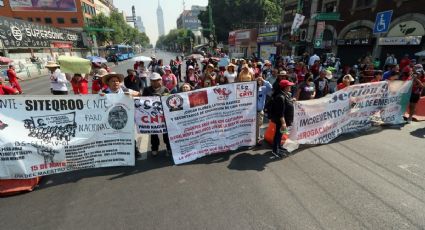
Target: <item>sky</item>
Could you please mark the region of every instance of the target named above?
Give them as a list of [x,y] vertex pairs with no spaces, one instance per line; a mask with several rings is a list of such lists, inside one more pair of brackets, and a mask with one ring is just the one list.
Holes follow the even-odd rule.
[[[158,38],[158,31],[156,11],[158,7],[158,0],[114,0],[114,4],[120,11],[124,11],[127,16],[131,16],[131,8],[134,4],[136,12],[136,16],[141,16],[144,25],[148,36],[150,38],[151,44],[155,45]],[[163,10],[165,27],[165,31],[166,35],[171,29],[177,28],[176,21],[183,10],[183,0],[160,0],[160,3]],[[205,6],[208,4],[208,0],[184,0],[186,10],[190,9],[192,5],[196,5]]]

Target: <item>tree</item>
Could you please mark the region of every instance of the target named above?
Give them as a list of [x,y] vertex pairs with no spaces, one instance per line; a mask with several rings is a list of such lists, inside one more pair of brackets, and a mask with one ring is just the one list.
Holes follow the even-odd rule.
[[[215,26],[215,34],[218,42],[226,42],[228,39],[228,33],[233,30],[239,29],[258,28],[259,25],[267,23],[268,24],[276,24],[280,23],[282,11],[282,0],[214,0],[208,2],[212,8],[213,21]],[[204,29],[209,29],[209,13],[208,10],[200,13],[198,17]],[[203,35],[209,39],[210,31],[204,30]]]
[[133,44],[133,43],[141,45],[145,47],[149,46],[150,41],[145,33],[141,33],[136,29],[127,24],[127,23],[123,17],[123,15],[116,11],[112,11],[109,17],[108,17],[101,13],[95,16],[92,20],[90,25],[91,27],[113,29],[113,31],[98,31],[92,32],[96,35],[99,44],[119,44],[123,43],[128,44]]
[[195,36],[191,30],[185,29],[172,29],[168,34],[164,36],[160,36],[157,41],[156,46],[157,47],[162,49],[166,49],[172,51],[187,51],[191,50],[191,39],[194,40]]

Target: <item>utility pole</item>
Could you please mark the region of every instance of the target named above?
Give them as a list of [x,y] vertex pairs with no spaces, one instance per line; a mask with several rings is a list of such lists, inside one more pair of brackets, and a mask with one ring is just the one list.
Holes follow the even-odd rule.
[[213,20],[212,9],[211,0],[209,0],[208,6],[209,22],[210,39],[210,43],[212,43],[211,47],[212,51],[215,46],[215,26]]

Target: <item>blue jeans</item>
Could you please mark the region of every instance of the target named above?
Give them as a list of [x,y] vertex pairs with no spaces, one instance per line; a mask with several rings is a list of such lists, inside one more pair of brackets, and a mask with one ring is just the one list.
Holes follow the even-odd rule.
[[147,88],[147,79],[148,78],[144,77],[139,78],[141,79],[142,86],[143,88]]
[[280,123],[282,122],[277,122],[276,124],[276,128],[274,138],[273,140],[272,151],[276,153],[278,152],[279,148],[281,145],[281,140],[283,135],[280,130],[282,124]]

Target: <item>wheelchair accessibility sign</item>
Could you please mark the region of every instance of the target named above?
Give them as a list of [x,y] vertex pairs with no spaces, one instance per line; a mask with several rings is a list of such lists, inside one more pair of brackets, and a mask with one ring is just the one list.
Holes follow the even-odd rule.
[[393,12],[391,9],[390,11],[386,11],[377,13],[375,22],[374,29],[373,33],[375,34],[384,33],[388,32],[390,23],[391,23],[391,20]]

